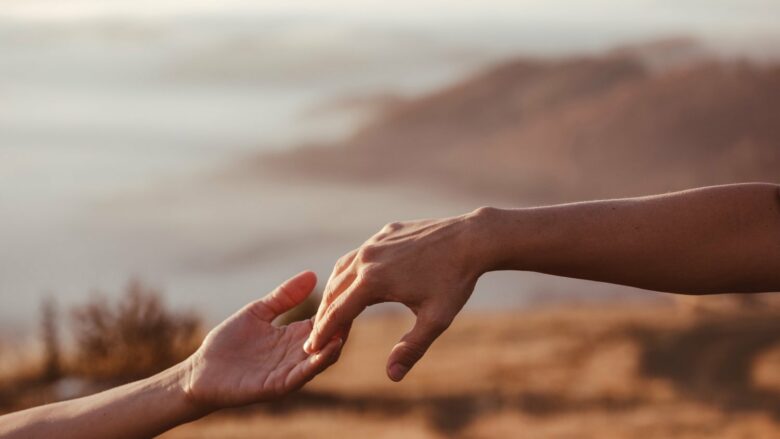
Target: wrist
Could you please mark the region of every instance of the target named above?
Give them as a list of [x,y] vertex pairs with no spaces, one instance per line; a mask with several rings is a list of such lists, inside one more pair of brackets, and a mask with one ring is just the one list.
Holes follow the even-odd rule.
[[192,387],[194,362],[192,356],[182,362],[163,372],[159,375],[168,376],[162,379],[168,384],[172,399],[181,410],[182,415],[189,421],[197,419],[217,410],[219,407],[206,403],[195,396]]
[[471,246],[469,257],[478,277],[488,272],[502,269],[502,241],[506,236],[502,229],[502,225],[506,220],[506,210],[492,207],[481,207],[465,215],[468,226]]
[[480,275],[490,271],[509,270],[538,271],[545,248],[549,247],[551,241],[549,224],[550,218],[546,217],[542,209],[503,209],[491,207],[482,207],[469,214],[474,236],[474,256],[479,267]]

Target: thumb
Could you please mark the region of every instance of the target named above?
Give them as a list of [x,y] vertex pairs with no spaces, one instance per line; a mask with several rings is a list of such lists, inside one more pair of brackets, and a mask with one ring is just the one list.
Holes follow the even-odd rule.
[[397,382],[402,380],[412,367],[419,361],[436,338],[438,338],[450,325],[454,316],[441,313],[437,313],[433,314],[420,311],[418,317],[412,330],[403,336],[399,343],[394,346],[388,359],[387,370],[388,377],[392,380]]
[[304,301],[309,295],[315,287],[317,280],[316,275],[310,271],[304,271],[289,279],[283,283],[273,291],[261,299],[254,302],[249,305],[249,311],[256,315],[260,319],[269,323],[277,317],[293,308]]

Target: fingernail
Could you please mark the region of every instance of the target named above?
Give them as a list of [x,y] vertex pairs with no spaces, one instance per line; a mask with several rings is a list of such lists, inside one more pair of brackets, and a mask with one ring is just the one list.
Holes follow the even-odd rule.
[[409,370],[409,367],[406,366],[399,363],[395,363],[390,366],[389,371],[389,375],[392,380],[396,382],[402,380]]
[[311,353],[312,352],[311,350],[312,344],[311,339],[307,339],[303,346],[303,350],[307,353]]

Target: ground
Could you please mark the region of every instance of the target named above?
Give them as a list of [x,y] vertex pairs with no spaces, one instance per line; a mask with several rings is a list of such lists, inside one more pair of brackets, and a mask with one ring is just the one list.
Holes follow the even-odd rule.
[[507,314],[462,314],[402,383],[391,383],[385,376],[385,359],[391,347],[409,326],[410,320],[401,316],[360,318],[354,328],[340,362],[295,395],[279,403],[221,412],[169,432],[163,438],[316,438],[349,437],[460,438],[548,437],[553,438],[715,438],[780,437],[780,321],[777,314],[762,310],[690,312],[677,307],[619,307],[599,310],[572,307]]

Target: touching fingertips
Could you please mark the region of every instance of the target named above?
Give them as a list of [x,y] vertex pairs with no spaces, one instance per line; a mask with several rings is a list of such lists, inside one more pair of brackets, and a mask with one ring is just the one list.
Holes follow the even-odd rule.
[[311,346],[312,352],[320,351],[325,348],[330,340],[330,337],[326,337],[322,331],[321,327],[317,328],[316,326],[310,335],[309,339],[311,342]]
[[316,353],[324,347],[318,341],[319,335],[317,326],[315,325],[309,335],[307,340],[304,345],[304,351],[310,354]]

